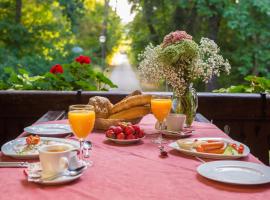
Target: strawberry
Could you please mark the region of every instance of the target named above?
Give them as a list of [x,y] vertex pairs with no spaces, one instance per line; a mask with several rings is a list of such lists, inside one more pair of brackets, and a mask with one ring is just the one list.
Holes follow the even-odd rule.
[[145,134],[143,130],[140,130],[139,134],[138,135],[139,138],[141,138],[145,136]]
[[137,125],[132,125],[132,126],[136,133],[139,133],[140,131],[140,127]]
[[119,122],[118,125],[119,126],[123,129],[121,130],[124,130],[126,126],[127,125],[123,122]]
[[126,139],[131,140],[132,139],[136,139],[136,138],[133,134],[129,134],[129,136],[128,134]]
[[115,139],[115,137],[116,139],[115,134],[112,129],[110,129],[106,131],[106,135],[108,138],[112,138]]
[[136,133],[134,134],[133,134],[136,140],[137,139],[139,138],[139,135]]
[[119,122],[118,125],[119,126],[124,130],[127,126],[132,125],[130,122]]
[[108,130],[111,130],[115,133],[116,126],[110,126]]
[[121,126],[116,126],[114,129],[115,134],[118,134],[124,131],[123,130],[121,127]]
[[125,134],[122,132],[117,135],[117,139],[122,140],[126,139],[125,138]]
[[126,135],[134,134],[135,132],[134,128],[130,125],[126,127],[125,130]]

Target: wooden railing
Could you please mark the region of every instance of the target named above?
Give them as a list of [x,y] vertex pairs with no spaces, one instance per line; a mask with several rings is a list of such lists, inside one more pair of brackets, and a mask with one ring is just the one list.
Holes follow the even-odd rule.
[[[225,126],[225,132],[229,133],[230,137],[245,143],[251,148],[252,153],[265,163],[269,164],[268,152],[270,148],[270,95],[260,94],[230,94],[208,93],[198,93],[199,101],[199,105],[198,112],[210,120],[220,128],[224,130]],[[45,113],[50,110],[67,110],[68,105],[79,103],[87,103],[89,98],[96,95],[108,97],[113,103],[116,103],[128,94],[124,92],[90,92],[74,91],[70,92],[64,91],[0,91],[0,144],[16,137],[22,131],[24,127],[30,125],[38,119]],[[170,95],[172,93],[159,93],[157,94]]]

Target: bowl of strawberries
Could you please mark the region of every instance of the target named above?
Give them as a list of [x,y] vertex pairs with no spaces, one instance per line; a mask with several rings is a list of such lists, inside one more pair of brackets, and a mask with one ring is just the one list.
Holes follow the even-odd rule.
[[110,126],[106,132],[105,131],[106,136],[106,140],[107,139],[116,143],[121,144],[128,144],[135,143],[141,140],[145,137],[145,133],[144,132],[139,126],[140,125],[134,125],[128,122],[122,122],[115,126]]

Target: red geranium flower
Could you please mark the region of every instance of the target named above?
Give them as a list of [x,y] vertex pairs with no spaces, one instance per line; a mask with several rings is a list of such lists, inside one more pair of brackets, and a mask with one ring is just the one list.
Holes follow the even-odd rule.
[[80,63],[83,64],[90,64],[91,62],[91,61],[90,57],[81,55],[75,59],[75,61]]
[[59,64],[55,64],[57,65],[52,66],[50,70],[50,73],[57,74],[58,73],[62,74],[64,72],[63,67]]

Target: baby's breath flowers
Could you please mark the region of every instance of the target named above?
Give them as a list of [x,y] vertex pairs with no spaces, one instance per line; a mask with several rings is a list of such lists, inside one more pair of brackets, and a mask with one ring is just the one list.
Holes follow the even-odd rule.
[[228,61],[223,58],[217,45],[214,41],[207,38],[202,38],[199,44],[198,44],[192,40],[192,36],[188,35],[185,31],[175,31],[165,36],[162,44],[155,46],[149,44],[145,49],[143,53],[139,55],[140,62],[139,69],[141,76],[145,79],[152,82],[158,82],[161,80],[166,80],[169,85],[171,85],[176,95],[179,96],[183,95],[188,89],[191,83],[198,79],[200,79],[206,83],[215,75],[219,76],[221,72],[229,73],[230,69],[230,65]]

